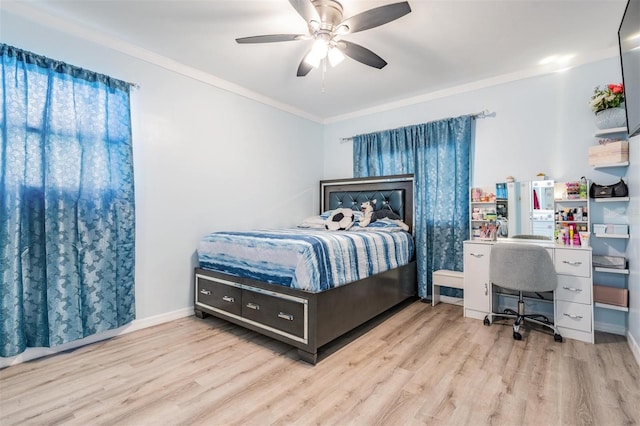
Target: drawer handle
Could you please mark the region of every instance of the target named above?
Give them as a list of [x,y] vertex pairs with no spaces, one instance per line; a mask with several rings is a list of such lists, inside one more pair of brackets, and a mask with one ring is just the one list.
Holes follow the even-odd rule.
[[584,290],[577,288],[571,287],[567,287],[565,286],[562,288],[569,291],[577,292],[581,292]]
[[203,289],[202,290],[201,288],[200,293],[206,295],[210,295],[212,294],[211,291]]
[[246,306],[247,308],[255,310],[259,310],[260,309],[259,305],[252,303],[247,303]]
[[564,313],[562,314],[573,319],[582,319],[583,317],[584,316],[580,316],[571,314]]
[[488,295],[488,284],[486,283],[484,283],[485,290],[484,294],[487,295]]
[[574,266],[578,266],[582,264],[582,262],[578,261],[570,261],[564,260],[563,263]]
[[281,312],[279,312],[278,315],[278,317],[289,321],[293,321],[294,318],[292,314],[288,314]]
[[483,257],[484,255],[481,253],[474,253],[470,252],[469,254],[474,257],[479,258]]
[[224,301],[233,303],[235,301],[234,297],[227,296],[223,296],[222,299]]

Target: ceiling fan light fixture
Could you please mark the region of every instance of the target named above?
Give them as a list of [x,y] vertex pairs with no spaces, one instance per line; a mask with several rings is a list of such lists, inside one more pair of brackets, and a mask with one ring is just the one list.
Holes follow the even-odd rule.
[[329,46],[327,40],[321,38],[317,38],[314,42],[312,47],[310,51],[305,58],[304,62],[313,67],[316,68],[320,65],[320,61],[325,58],[326,58],[329,50]]
[[334,30],[334,34],[337,35],[343,35],[348,33],[349,31],[349,26],[345,24],[341,24]]
[[343,61],[345,57],[343,53],[337,48],[333,47],[329,49],[327,57],[331,66],[334,67],[336,66]]
[[314,68],[318,68],[322,59],[322,58],[315,55],[314,56],[312,52],[309,52],[304,59],[304,63],[308,64]]
[[322,58],[326,57],[329,50],[329,45],[328,41],[322,38],[319,38],[314,41],[311,51],[313,54],[321,58]]

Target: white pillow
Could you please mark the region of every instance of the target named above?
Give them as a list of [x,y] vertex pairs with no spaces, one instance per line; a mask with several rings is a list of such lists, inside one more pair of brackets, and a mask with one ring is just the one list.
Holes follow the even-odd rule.
[[311,216],[304,219],[303,219],[302,223],[298,225],[298,227],[303,228],[319,228],[324,229],[325,225],[325,220],[322,216],[318,215],[314,216]]

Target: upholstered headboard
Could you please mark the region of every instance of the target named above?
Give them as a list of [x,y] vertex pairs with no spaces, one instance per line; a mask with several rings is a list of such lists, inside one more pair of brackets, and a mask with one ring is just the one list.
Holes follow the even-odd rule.
[[320,213],[337,208],[350,208],[354,210],[360,210],[362,202],[376,200],[375,210],[390,209],[397,213],[412,231],[414,210],[413,199],[413,175],[395,175],[394,176],[374,177],[345,179],[325,180],[320,182]]

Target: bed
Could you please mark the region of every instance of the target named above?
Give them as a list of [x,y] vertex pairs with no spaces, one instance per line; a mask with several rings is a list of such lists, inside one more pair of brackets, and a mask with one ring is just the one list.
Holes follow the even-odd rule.
[[[277,230],[265,230],[268,240],[256,242],[252,239],[257,232],[214,232],[204,237],[198,248],[199,266],[195,268],[195,315],[200,318],[213,315],[296,347],[301,360],[316,365],[319,348],[417,294],[416,268],[412,234],[413,222],[413,175],[398,175],[383,177],[325,180],[320,182],[320,214],[326,215],[341,209],[350,209],[359,213],[361,203],[375,200],[376,206],[394,211],[409,228],[409,232],[386,232],[373,229],[359,229],[357,223],[348,231],[300,228]],[[383,251],[386,261],[379,260],[352,262],[352,266],[329,264],[337,258],[338,249],[317,249],[316,240],[335,240],[343,246],[342,238],[349,239],[348,245],[359,244],[358,257],[364,246],[379,255]],[[263,258],[263,263],[249,267],[245,262],[227,263],[224,259],[232,242],[244,242],[247,250],[256,250],[256,257]],[[390,242],[391,247],[375,248],[375,238]],[[270,259],[287,259],[296,257],[278,267],[271,265]],[[300,239],[302,248],[288,248],[287,244],[294,239]],[[385,225],[384,219],[370,225]],[[350,269],[364,270],[355,274]],[[314,257],[323,250],[324,256]]]

